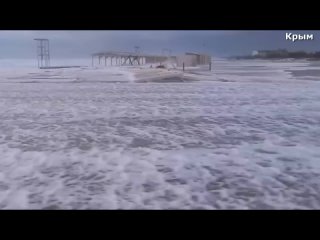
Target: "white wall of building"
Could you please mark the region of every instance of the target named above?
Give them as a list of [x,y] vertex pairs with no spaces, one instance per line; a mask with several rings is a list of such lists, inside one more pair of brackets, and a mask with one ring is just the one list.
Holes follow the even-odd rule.
[[177,65],[178,67],[182,67],[184,62],[184,64],[185,67],[196,66],[197,64],[197,59],[195,55],[179,55],[181,56],[177,56]]

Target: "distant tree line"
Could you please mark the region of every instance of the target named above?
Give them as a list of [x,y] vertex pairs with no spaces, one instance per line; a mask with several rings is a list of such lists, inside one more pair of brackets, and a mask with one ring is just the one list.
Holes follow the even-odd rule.
[[287,58],[300,59],[307,59],[320,60],[320,51],[316,52],[308,52],[310,53],[303,51],[296,51],[290,52],[286,50],[263,50],[261,51],[253,51],[255,52],[251,55],[231,57],[233,58],[240,59],[283,59]]

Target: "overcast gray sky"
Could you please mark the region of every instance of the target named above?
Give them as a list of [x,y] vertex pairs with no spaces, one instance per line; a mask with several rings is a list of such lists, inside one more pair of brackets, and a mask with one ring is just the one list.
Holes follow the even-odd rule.
[[[286,48],[290,50],[320,51],[320,31],[0,31],[0,58],[34,58],[36,53],[36,44],[33,39],[38,37],[50,39],[51,55],[52,58],[77,58],[88,57],[93,52],[113,50],[116,51],[133,51],[135,46],[139,46],[143,52],[160,54],[163,48],[167,48],[172,49],[172,54],[188,51],[205,51],[210,53],[214,56],[225,56],[249,54],[254,50],[261,49],[269,49]],[[285,40],[285,32],[308,34],[314,34],[314,40],[295,42]]]

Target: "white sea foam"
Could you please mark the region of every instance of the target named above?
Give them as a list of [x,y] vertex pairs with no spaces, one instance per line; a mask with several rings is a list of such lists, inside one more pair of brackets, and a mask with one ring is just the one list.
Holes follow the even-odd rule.
[[[224,61],[214,61],[213,72],[193,69],[185,74],[205,76],[206,81],[155,83],[133,83],[137,73],[151,71],[115,67],[99,68],[41,70],[26,67],[9,71],[7,67],[0,69],[0,209],[41,209],[45,208],[80,209],[196,209],[200,208],[209,209],[233,208],[242,209],[320,209],[320,171],[320,113],[319,82],[295,77],[289,71],[312,68],[307,62]],[[218,82],[222,78],[227,78],[233,82]],[[31,73],[39,77],[37,80],[30,78]],[[263,74],[268,81],[262,82]]]

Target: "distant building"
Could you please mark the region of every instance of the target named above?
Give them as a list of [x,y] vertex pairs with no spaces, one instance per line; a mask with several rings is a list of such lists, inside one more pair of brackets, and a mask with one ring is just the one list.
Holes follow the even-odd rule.
[[195,53],[191,53],[189,52],[182,55],[176,57],[177,63],[177,64],[179,67],[183,66],[183,62],[185,67],[195,66],[202,65],[207,65],[209,64],[211,60],[211,56],[205,54]]
[[285,49],[279,49],[277,50],[257,50],[253,51],[251,55],[255,57],[284,57],[288,56],[288,51]]
[[259,55],[259,51],[255,50],[251,52],[253,53],[250,55],[254,56],[258,56]]

